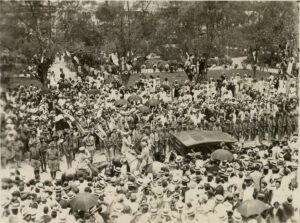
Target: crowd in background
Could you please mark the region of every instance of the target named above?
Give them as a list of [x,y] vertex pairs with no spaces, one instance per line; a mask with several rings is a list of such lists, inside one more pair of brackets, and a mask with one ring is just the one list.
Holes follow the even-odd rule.
[[[188,81],[181,83],[153,77],[147,78],[142,74],[132,87],[124,88],[117,77],[105,76],[100,72],[92,72],[90,76],[76,80],[67,80],[61,70],[61,79],[57,86],[50,86],[49,92],[32,86],[28,87],[20,86],[1,95],[3,110],[1,125],[1,163],[3,167],[18,168],[25,159],[33,167],[35,178],[26,182],[18,171],[13,172],[9,179],[2,180],[2,190],[8,199],[2,199],[2,218],[10,222],[170,222],[293,222],[299,211],[293,203],[296,199],[297,185],[295,181],[298,148],[297,141],[298,116],[297,79],[292,77],[270,75],[267,79],[253,80],[250,76],[239,74],[228,77],[224,73],[218,80],[210,79],[200,84]],[[195,129],[204,130],[220,130],[233,136],[240,142],[252,140],[261,144],[265,141],[272,143],[267,147],[262,146],[248,149],[235,148],[232,152],[235,157],[234,161],[220,163],[200,154],[196,159],[183,159],[179,156],[174,160],[166,162],[165,158],[170,151],[170,135],[182,131]],[[87,159],[92,163],[97,149],[104,153],[109,161],[114,161],[133,149],[141,160],[146,150],[157,160],[165,163],[159,174],[145,174],[142,168],[137,171],[122,173],[119,166],[113,165],[112,171],[93,176],[85,173],[73,174],[64,174],[62,178],[55,175],[62,170],[60,164],[61,158],[68,163],[67,168],[72,168],[72,162],[77,161],[79,165]],[[85,212],[77,212],[72,208],[71,201],[77,194],[84,192],[94,194],[98,197],[98,205]],[[242,202],[252,199],[260,200],[270,206],[264,212],[251,216],[244,216],[236,209]],[[41,181],[41,171],[50,173],[52,180]],[[151,161],[147,159],[143,165],[149,165]],[[65,126],[60,125],[63,119]]]

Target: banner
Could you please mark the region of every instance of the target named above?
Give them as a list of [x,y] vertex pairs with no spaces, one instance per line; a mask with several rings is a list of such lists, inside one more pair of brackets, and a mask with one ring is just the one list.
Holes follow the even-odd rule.
[[55,129],[58,131],[59,130],[69,129],[70,127],[69,123],[66,121],[64,116],[61,110],[57,108],[55,110],[56,116],[54,118],[55,125]]
[[69,123],[68,121],[64,121],[69,125],[69,128],[73,125],[71,124],[75,125],[80,132],[83,133],[85,132],[84,129],[79,122],[80,121],[78,121],[71,115],[65,112],[58,107],[56,105],[56,111],[59,113],[57,117],[58,118],[54,117],[58,120],[60,120],[63,118],[61,117],[69,119],[71,123]]
[[112,53],[111,55],[110,53],[110,58],[113,63],[117,66],[119,66],[119,61],[117,53],[116,54]]

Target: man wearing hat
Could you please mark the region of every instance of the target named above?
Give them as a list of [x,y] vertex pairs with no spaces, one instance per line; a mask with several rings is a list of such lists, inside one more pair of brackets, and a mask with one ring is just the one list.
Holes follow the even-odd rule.
[[73,129],[70,129],[69,135],[68,137],[69,145],[71,148],[72,153],[72,157],[73,161],[75,160],[75,156],[78,151],[79,146],[79,142],[78,138],[79,134],[78,132],[74,132]]
[[90,152],[91,158],[91,162],[93,162],[93,159],[95,151],[95,137],[91,134],[93,134],[92,132],[92,128],[87,135],[83,140],[83,141],[85,144],[86,149]]
[[34,173],[37,178],[39,175],[40,170],[39,169],[41,164],[40,161],[40,152],[38,148],[37,149],[37,145],[36,141],[33,141],[30,147],[29,156],[29,161],[31,164],[31,165],[34,169]]
[[40,138],[40,140],[38,144],[37,144],[39,149],[40,155],[40,159],[42,172],[46,172],[47,168],[46,166],[47,166],[46,160],[47,146],[45,142],[45,137],[41,135]]
[[62,147],[62,151],[66,158],[67,164],[67,169],[72,168],[73,151],[72,151],[70,143],[68,136],[68,133],[66,133],[65,132],[63,141],[61,145]]
[[48,163],[48,164],[50,171],[51,176],[53,180],[56,178],[56,172],[58,171],[59,167],[59,162],[60,158],[59,156],[59,152],[56,147],[54,141],[52,141],[49,145],[49,150],[47,152],[46,160]]
[[142,141],[141,143],[142,149],[141,154],[137,156],[138,160],[139,158],[141,162],[140,167],[140,173],[142,173],[144,169],[144,168],[153,163],[153,161],[151,157],[150,150],[150,148],[146,141]]

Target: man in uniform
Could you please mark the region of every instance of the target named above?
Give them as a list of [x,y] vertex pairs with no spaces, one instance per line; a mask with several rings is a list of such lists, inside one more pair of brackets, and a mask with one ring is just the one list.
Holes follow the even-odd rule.
[[142,150],[141,154],[137,156],[140,161],[141,161],[140,168],[140,173],[143,173],[145,167],[153,162],[150,154],[150,146],[148,146],[147,142],[144,140],[141,142]]
[[246,142],[249,138],[249,118],[250,117],[246,116],[243,123],[242,122],[243,133],[243,137]]
[[257,120],[255,116],[251,119],[253,120],[249,123],[250,127],[250,138],[252,141],[255,140],[257,134],[256,129],[257,131]]
[[59,151],[57,149],[54,141],[52,141],[49,146],[49,150],[47,152],[47,156],[46,160],[48,163],[48,164],[50,171],[51,176],[53,180],[56,178],[56,173],[58,170],[60,157],[59,159]]
[[118,133],[115,128],[112,131],[111,135],[110,136],[111,145],[113,150],[113,158],[115,158],[115,157],[120,155],[121,145],[120,145],[122,142],[121,143],[119,142],[121,137],[119,137]]
[[40,171],[39,169],[41,164],[40,161],[40,152],[37,146],[37,142],[35,141],[33,141],[30,146],[29,161],[32,166],[34,169],[34,173],[37,178],[39,175],[39,171]]
[[38,148],[40,153],[40,157],[41,165],[42,172],[47,172],[46,156],[47,150],[47,146],[45,142],[45,137],[43,136],[40,137],[40,142],[37,143]]
[[22,155],[24,147],[24,143],[22,142],[20,137],[18,137],[15,144],[15,157],[16,163],[18,168],[20,168],[20,163],[22,160]]
[[268,119],[268,131],[267,129],[268,133],[268,139],[270,142],[273,138],[274,140],[275,134],[275,124],[274,119],[272,115],[270,115]]
[[242,128],[242,124],[240,119],[238,116],[236,119],[236,123],[234,127],[234,135],[238,140],[239,141],[241,137]]
[[73,156],[73,152],[70,144],[69,137],[68,133],[66,133],[65,132],[64,137],[62,144],[62,151],[66,158],[67,164],[67,168],[72,168],[72,162]]
[[290,138],[292,136],[293,132],[293,126],[292,128],[293,122],[293,115],[290,111],[288,114],[287,112],[286,123],[286,133],[288,138]]
[[70,130],[68,139],[70,148],[71,148],[72,154],[72,160],[75,160],[76,153],[78,152],[79,144],[78,139],[78,135],[80,135],[76,132],[74,132],[71,128]]
[[277,129],[278,139],[280,142],[283,135],[283,116],[281,112],[279,112],[277,118],[278,116],[277,121]]
[[90,153],[91,155],[91,162],[93,162],[93,158],[95,151],[95,139],[91,130],[90,131],[87,135],[83,140],[85,144],[85,146]]

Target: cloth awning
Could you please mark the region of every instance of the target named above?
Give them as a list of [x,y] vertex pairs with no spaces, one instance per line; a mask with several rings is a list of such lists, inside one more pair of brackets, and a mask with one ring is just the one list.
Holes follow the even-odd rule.
[[217,143],[221,142],[230,143],[236,142],[236,139],[235,139],[228,134],[221,131],[208,131],[196,130],[193,130],[189,131],[185,131],[178,133],[172,135],[185,146],[187,147],[204,144],[213,143]]

